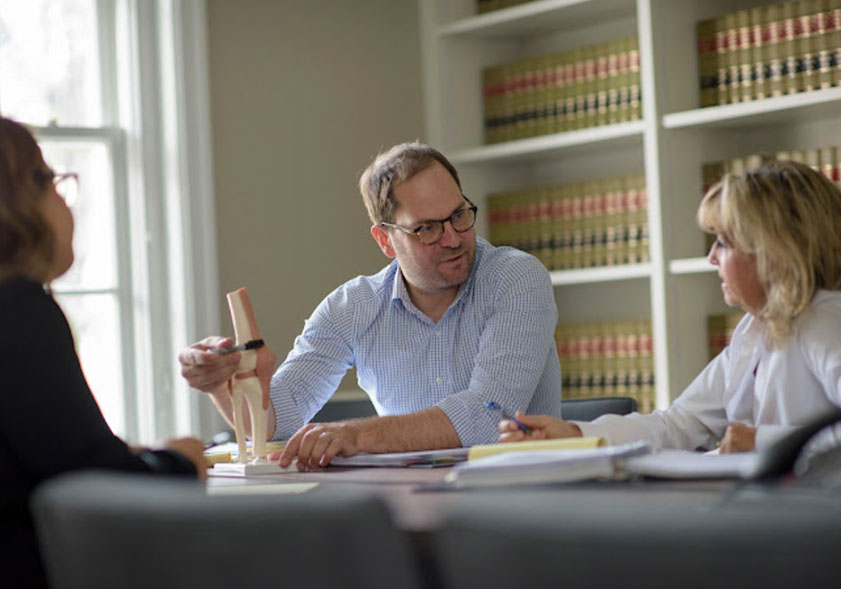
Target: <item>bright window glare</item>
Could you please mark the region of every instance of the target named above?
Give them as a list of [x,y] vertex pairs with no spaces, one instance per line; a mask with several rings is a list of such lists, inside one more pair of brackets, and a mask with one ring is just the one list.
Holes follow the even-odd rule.
[[125,422],[121,352],[119,307],[116,295],[107,294],[97,295],[65,295],[57,294],[56,299],[65,312],[73,333],[84,374],[101,410],[113,432],[118,435],[125,435]]
[[54,289],[59,292],[70,289],[112,289],[117,287],[117,254],[114,197],[110,158],[106,146],[96,141],[58,141],[40,140],[45,161],[57,172],[74,172],[79,174],[79,191],[72,208],[75,225],[73,244],[76,259],[70,270],[53,284]]
[[95,0],[0,0],[0,109],[4,116],[35,125],[45,126],[52,122],[66,126],[100,126],[102,122],[102,106],[99,80],[98,35]]

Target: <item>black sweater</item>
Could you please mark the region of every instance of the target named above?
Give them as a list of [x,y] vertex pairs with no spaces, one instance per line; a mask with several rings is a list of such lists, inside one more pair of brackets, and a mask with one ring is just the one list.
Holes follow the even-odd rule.
[[187,474],[195,475],[195,468],[183,455],[168,451],[144,451],[138,454],[130,451],[127,445],[110,431],[88,387],[79,363],[70,329],[60,308],[39,284],[23,278],[0,280],[0,442],[0,568],[3,585],[13,587],[44,587],[45,582],[29,507],[29,498],[34,488],[48,478],[73,470],[90,469]]

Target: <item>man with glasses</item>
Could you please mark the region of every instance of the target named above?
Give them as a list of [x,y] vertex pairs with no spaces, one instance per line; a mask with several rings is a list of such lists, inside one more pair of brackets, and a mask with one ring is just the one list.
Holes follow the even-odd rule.
[[[314,311],[293,349],[272,378],[268,423],[269,437],[289,440],[279,459],[285,467],[297,456],[299,469],[323,467],[336,455],[348,456],[358,452],[396,452],[458,447],[497,441],[499,414],[485,407],[491,400],[507,410],[560,416],[560,370],[554,339],[557,310],[548,273],[536,258],[512,248],[496,248],[473,232],[477,208],[462,192],[458,173],[440,152],[423,144],[407,142],[380,154],[361,176],[360,188],[372,225],[370,232],[385,255],[395,260],[374,276],[359,276],[333,291]],[[207,350],[219,345],[220,338],[208,338],[180,353],[182,373],[192,386],[210,394],[219,411],[231,422],[231,405],[226,383],[238,364],[238,354],[220,355]],[[306,424],[334,393],[346,371],[356,364],[359,386],[368,393],[380,416],[334,423]]]

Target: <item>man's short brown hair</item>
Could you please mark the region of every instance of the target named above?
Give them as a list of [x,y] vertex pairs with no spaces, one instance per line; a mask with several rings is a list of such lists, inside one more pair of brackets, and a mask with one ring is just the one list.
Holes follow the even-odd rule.
[[410,179],[418,173],[428,168],[437,162],[443,165],[449,172],[461,190],[461,185],[456,169],[440,152],[429,146],[418,142],[399,144],[379,154],[363,173],[358,184],[369,216],[374,226],[384,222],[394,222],[397,206],[393,190],[399,184]]

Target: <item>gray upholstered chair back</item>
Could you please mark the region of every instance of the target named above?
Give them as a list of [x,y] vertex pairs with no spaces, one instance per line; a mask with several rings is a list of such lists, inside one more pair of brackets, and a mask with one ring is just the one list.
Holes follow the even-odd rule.
[[560,487],[538,491],[519,490],[476,494],[449,513],[433,540],[443,585],[449,589],[472,589],[482,587],[540,587],[608,589],[628,587],[698,589],[733,586],[742,589],[839,586],[838,549],[841,544],[841,498],[836,493],[759,489],[736,496],[679,489],[669,493],[668,489],[653,492],[609,482],[619,488],[606,494],[597,485]]
[[208,496],[199,484],[156,477],[87,473],[56,478],[36,490],[32,505],[49,579],[55,589],[87,589],[99,587],[141,588],[262,589],[273,586],[325,588],[417,587],[417,566],[406,535],[394,528],[382,500],[372,496],[330,492],[319,488],[304,495],[246,496]]
[[604,414],[612,414],[625,415],[633,412],[637,410],[637,405],[636,400],[630,397],[598,397],[600,398],[562,400],[562,417],[567,420],[578,421],[591,421]]

